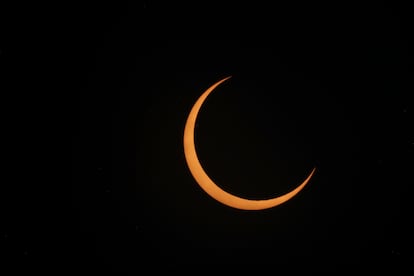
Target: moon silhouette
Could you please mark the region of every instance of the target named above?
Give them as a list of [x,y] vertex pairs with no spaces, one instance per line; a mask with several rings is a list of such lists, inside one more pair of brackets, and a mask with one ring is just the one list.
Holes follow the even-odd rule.
[[211,92],[218,86],[230,78],[232,76],[229,76],[217,82],[207,89],[198,99],[192,108],[187,119],[184,131],[184,152],[187,164],[192,175],[201,188],[209,195],[216,200],[223,204],[237,209],[248,210],[259,210],[271,208],[279,205],[289,200],[301,191],[310,180],[316,169],[315,167],[304,181],[292,191],[277,197],[269,199],[257,200],[242,198],[229,193],[222,189],[214,183],[204,170],[199,161],[196,151],[194,139],[194,132],[197,116],[202,105]]

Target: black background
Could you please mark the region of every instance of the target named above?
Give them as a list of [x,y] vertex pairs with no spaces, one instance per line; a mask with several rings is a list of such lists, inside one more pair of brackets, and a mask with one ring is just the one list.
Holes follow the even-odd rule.
[[[6,210],[18,209],[17,215],[9,211],[3,237],[5,254],[18,262],[10,266],[12,271],[40,271],[118,275],[135,275],[147,268],[163,272],[207,267],[248,268],[317,273],[321,271],[388,271],[396,275],[408,269],[410,234],[409,190],[414,138],[410,132],[412,125],[412,43],[408,13],[404,7],[384,2],[369,4],[318,4],[266,5],[253,2],[244,4],[159,4],[148,1],[106,5],[101,3],[64,7],[52,17],[59,22],[52,31],[36,41],[45,42],[41,52],[48,56],[44,61],[38,56],[28,69],[40,68],[32,76],[40,85],[47,75],[46,86],[58,94],[47,99],[56,110],[65,110],[67,114],[52,126],[67,128],[64,137],[69,137],[70,172],[53,180],[64,189],[63,194],[50,196],[61,206],[63,197],[70,199],[63,209],[47,207],[49,216],[42,220],[35,203],[29,204],[34,187],[19,192],[18,201],[4,201]],[[303,180],[313,167],[317,168],[316,174],[302,192],[281,206],[263,211],[241,211],[220,204],[204,193],[192,178],[184,159],[182,138],[186,117],[198,96],[213,83],[231,74],[231,78],[217,88],[201,109],[196,130],[196,147],[205,170],[223,189],[246,198],[266,198],[287,192]],[[55,142],[56,134],[44,139],[60,154],[67,144]],[[3,71],[11,76],[14,68],[21,68],[15,65]],[[9,47],[0,54],[7,61]]]

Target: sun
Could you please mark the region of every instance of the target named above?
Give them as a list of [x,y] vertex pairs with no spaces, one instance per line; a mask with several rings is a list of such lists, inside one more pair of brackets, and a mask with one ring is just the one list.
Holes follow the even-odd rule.
[[188,167],[192,175],[201,188],[210,196],[223,204],[237,209],[248,210],[259,210],[271,208],[281,204],[289,200],[301,191],[310,180],[315,172],[316,168],[314,168],[303,182],[293,190],[283,195],[274,198],[261,200],[254,200],[242,198],[229,193],[222,189],[214,183],[204,170],[199,161],[195,147],[194,132],[197,116],[202,105],[211,92],[218,86],[230,78],[232,77],[230,76],[215,83],[206,90],[198,99],[192,108],[188,116],[184,131],[184,153]]

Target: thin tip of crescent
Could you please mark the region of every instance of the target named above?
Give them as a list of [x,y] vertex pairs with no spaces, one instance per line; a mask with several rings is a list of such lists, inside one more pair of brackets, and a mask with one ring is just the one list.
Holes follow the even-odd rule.
[[314,167],[309,175],[309,178],[313,176],[316,170],[316,167]]

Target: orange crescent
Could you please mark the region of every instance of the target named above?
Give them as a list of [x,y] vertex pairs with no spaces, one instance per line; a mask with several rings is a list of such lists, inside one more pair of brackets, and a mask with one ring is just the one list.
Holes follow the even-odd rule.
[[309,181],[317,168],[314,168],[306,179],[297,187],[291,191],[283,195],[274,198],[261,200],[252,200],[239,197],[225,191],[215,184],[206,173],[200,163],[197,155],[194,140],[194,132],[197,116],[202,105],[210,93],[219,85],[230,78],[232,76],[229,76],[217,82],[210,87],[201,95],[192,108],[189,114],[184,131],[184,151],[187,164],[191,173],[196,181],[205,192],[213,198],[223,204],[234,208],[246,210],[259,210],[271,208],[286,202],[300,192]]

